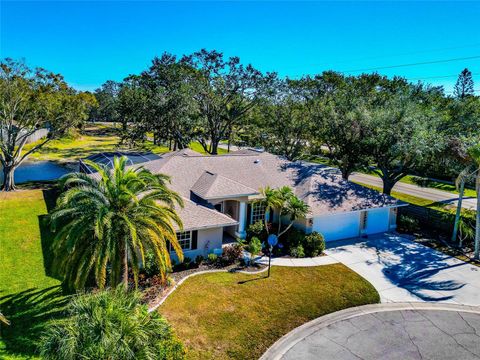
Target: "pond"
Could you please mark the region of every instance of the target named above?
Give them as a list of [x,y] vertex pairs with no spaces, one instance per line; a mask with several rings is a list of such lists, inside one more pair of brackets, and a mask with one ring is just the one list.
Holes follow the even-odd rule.
[[[15,183],[18,184],[30,181],[43,181],[54,180],[72,171],[69,169],[63,166],[51,161],[36,161],[34,162],[24,162],[16,169],[15,174]],[[3,183],[3,173],[0,172],[0,183]],[[1,172],[1,165],[0,170]]]

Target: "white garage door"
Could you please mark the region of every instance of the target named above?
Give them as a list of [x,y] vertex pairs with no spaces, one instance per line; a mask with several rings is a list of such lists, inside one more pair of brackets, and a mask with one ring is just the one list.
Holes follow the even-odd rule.
[[374,234],[388,231],[389,227],[389,208],[383,208],[379,209],[373,209],[368,211],[367,221],[366,228],[366,234]]
[[321,216],[314,218],[313,227],[313,231],[316,231],[324,235],[326,241],[331,241],[355,237],[359,236],[359,225],[360,219],[359,212],[352,212],[354,213],[349,213],[326,216]]

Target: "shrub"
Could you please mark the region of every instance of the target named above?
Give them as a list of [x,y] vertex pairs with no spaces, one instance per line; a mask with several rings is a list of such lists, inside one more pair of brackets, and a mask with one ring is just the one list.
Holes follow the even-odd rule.
[[260,253],[262,249],[262,243],[259,238],[253,236],[247,248],[247,250],[250,254],[251,259],[252,259]]
[[419,230],[419,220],[406,215],[400,215],[398,221],[398,227],[400,231],[403,231],[408,233],[412,233]]
[[234,263],[241,257],[242,253],[243,252],[242,247],[237,244],[233,244],[227,246],[223,248],[222,261],[225,265],[229,265]]
[[219,257],[215,254],[213,253],[209,253],[211,254],[208,254],[207,259],[208,257],[208,262],[211,264],[213,264],[217,262],[218,258]]
[[305,257],[305,254],[304,249],[302,245],[299,245],[290,249],[290,254],[292,257],[301,258]]
[[312,233],[306,236],[305,235],[303,247],[305,251],[305,255],[308,257],[314,257],[319,255],[322,254],[325,249],[325,240],[322,234],[321,234],[317,232],[312,232]]
[[192,265],[192,259],[189,257],[185,257],[183,263],[183,264],[187,269],[191,267],[190,266]]
[[289,230],[289,231],[282,236],[282,241],[286,252],[289,253],[290,250],[300,245],[304,245],[305,234],[304,232],[293,227]]
[[159,269],[157,263],[154,252],[152,250],[148,250],[145,254],[145,258],[144,269],[145,272],[148,277],[151,277],[158,274],[159,273]]
[[137,292],[126,292],[122,286],[117,289],[84,295],[76,295],[67,307],[67,318],[53,322],[40,341],[40,351],[42,358],[58,360],[95,359],[166,359],[171,360],[184,359],[185,353],[183,345],[174,335],[170,326],[164,318],[156,311],[149,313],[147,305],[140,305],[141,294]]
[[247,230],[247,239],[249,240],[253,238],[254,237],[256,237],[262,240],[265,240],[267,236],[265,235],[267,235],[264,224],[262,221],[258,221],[250,225]]
[[195,259],[195,264],[198,266],[202,264],[204,260],[204,257],[200,255],[198,255]]

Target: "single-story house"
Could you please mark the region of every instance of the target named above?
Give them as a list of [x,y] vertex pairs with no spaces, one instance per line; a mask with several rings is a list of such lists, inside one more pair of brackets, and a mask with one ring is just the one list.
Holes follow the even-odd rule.
[[222,244],[238,237],[244,238],[249,225],[263,219],[265,215],[265,209],[254,201],[259,199],[260,189],[269,186],[273,188],[284,186],[290,186],[298,197],[309,205],[309,213],[306,218],[297,220],[294,225],[308,233],[315,231],[322,233],[327,241],[331,241],[385,232],[396,228],[397,207],[407,205],[386,195],[342,179],[338,169],[299,161],[293,162],[269,153],[252,150],[243,150],[223,155],[211,156],[203,155],[189,149],[163,154],[156,159],[141,164],[154,173],[162,173],[171,176],[171,189],[179,193],[184,199],[184,208],[177,210],[183,222],[183,230],[177,234],[186,257],[194,258],[199,255],[205,255],[221,248]]

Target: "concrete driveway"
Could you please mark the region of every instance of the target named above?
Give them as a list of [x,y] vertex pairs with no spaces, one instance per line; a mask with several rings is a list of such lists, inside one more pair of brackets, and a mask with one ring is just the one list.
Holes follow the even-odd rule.
[[364,239],[356,239],[347,241],[327,243],[327,255],[344,264],[365,278],[376,288],[380,295],[382,303],[393,302],[426,302],[449,303],[480,306],[480,268],[461,261],[397,235],[391,234],[385,234]]

